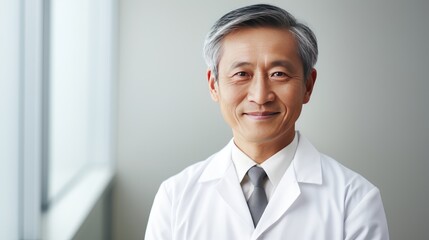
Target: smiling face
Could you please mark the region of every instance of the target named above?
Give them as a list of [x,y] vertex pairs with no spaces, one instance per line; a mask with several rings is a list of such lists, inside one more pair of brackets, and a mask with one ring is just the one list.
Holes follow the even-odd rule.
[[207,74],[210,91],[213,100],[219,103],[224,119],[232,129],[236,145],[243,150],[252,146],[268,146],[275,149],[273,154],[290,143],[295,135],[295,123],[300,115],[303,104],[309,101],[317,73],[313,70],[305,82],[302,63],[298,54],[297,45],[294,35],[286,29],[266,28],[244,28],[231,33],[222,40],[222,53],[218,67],[219,75],[217,82],[210,69]]

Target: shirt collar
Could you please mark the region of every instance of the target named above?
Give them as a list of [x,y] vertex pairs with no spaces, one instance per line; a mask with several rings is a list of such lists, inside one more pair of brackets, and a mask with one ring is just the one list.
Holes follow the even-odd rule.
[[[294,157],[298,144],[298,135],[299,134],[295,133],[295,137],[291,143],[266,160],[262,164],[258,165],[263,168],[267,174],[269,181],[273,184],[274,188],[276,187],[285,173],[290,164]],[[253,166],[258,164],[250,158],[243,152],[233,143],[231,155],[235,168],[239,182],[241,182],[246,174],[249,168]]]

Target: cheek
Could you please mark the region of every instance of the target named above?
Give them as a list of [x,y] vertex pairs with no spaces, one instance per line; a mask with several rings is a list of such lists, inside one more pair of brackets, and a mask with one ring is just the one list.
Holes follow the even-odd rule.
[[242,105],[243,101],[243,95],[241,90],[236,89],[232,89],[228,88],[230,89],[222,89],[221,91],[222,95],[221,93],[220,105],[222,114],[224,118],[229,124],[231,126],[235,126],[240,120],[240,113],[241,113],[243,109]]
[[242,87],[234,87],[231,86],[221,89],[222,96],[222,100],[224,104],[225,105],[229,108],[235,108],[243,102],[243,101],[246,97],[246,89],[245,89]]
[[236,114],[237,110],[238,107],[239,109],[240,101],[236,98],[230,97],[232,98],[222,98],[221,103],[221,108],[223,113],[228,115],[231,117]]
[[294,88],[290,87],[276,94],[280,99],[282,103],[283,101],[284,106],[290,110],[292,110],[296,108],[300,109],[303,103],[304,96],[302,88],[296,87]]

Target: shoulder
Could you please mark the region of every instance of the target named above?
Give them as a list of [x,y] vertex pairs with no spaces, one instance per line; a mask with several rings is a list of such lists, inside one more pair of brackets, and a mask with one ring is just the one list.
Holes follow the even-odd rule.
[[346,212],[352,211],[363,200],[372,194],[379,194],[379,191],[377,187],[360,174],[350,169],[331,157],[319,152],[304,136],[300,136],[300,142],[296,154],[296,158],[295,168],[298,180],[309,183],[309,182],[321,184],[322,189],[332,196],[336,196],[336,201],[343,207]]
[[295,166],[299,180],[307,181],[311,181],[312,178],[319,180],[314,182],[318,182],[328,187],[334,187],[338,190],[342,188],[351,190],[360,189],[360,191],[367,192],[376,187],[360,174],[350,169],[331,157],[320,152],[314,147],[310,141],[300,134],[299,144],[296,153],[296,161]]
[[370,199],[380,199],[376,201],[381,201],[380,193],[378,188],[368,180],[360,174],[346,167],[332,158],[321,153],[321,162],[323,174],[323,182],[336,192],[341,193],[343,205],[346,214],[350,214],[362,204]]
[[181,189],[184,189],[185,187],[196,183],[204,171],[205,169],[212,159],[216,154],[213,154],[213,155],[202,161],[197,162],[187,167],[178,173],[170,177],[163,182],[162,185],[169,192],[174,192]]
[[172,187],[182,187],[182,188],[186,185],[190,185],[195,184],[199,181],[202,182],[215,179],[221,177],[232,162],[231,159],[231,147],[233,143],[232,139],[226,146],[219,151],[204,160],[191,165],[187,167],[183,170],[177,174],[165,180],[163,184]]
[[323,175],[324,180],[328,181],[332,180],[333,182],[334,180],[338,183],[343,183],[344,187],[351,186],[359,186],[360,188],[364,188],[369,190],[375,187],[375,186],[360,174],[354,171],[340,163],[334,159],[326,155],[321,153],[320,156]]
[[331,190],[335,191],[339,195],[344,215],[344,239],[389,239],[389,235],[386,218],[380,192],[378,188],[360,174],[346,167],[330,157],[321,154],[321,161],[323,172],[323,179]]

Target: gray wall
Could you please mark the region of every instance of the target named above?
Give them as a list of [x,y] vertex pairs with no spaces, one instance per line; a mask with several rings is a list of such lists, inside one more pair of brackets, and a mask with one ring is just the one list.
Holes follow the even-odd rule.
[[[313,28],[319,40],[320,56],[317,66],[319,74],[313,98],[305,108],[299,123],[299,129],[322,151],[363,175],[380,188],[386,211],[392,239],[429,239],[426,219],[429,214],[429,209],[426,205],[429,200],[429,164],[427,151],[429,140],[429,82],[426,78],[429,59],[428,1],[393,1],[389,0],[371,1],[269,1],[290,11]],[[231,137],[230,131],[222,119],[216,104],[210,100],[205,77],[205,67],[201,54],[203,38],[213,22],[228,10],[257,1],[201,1],[197,0],[181,1],[166,0],[154,1],[141,1],[125,0],[119,2],[120,33],[119,37],[118,172],[114,191],[113,230],[115,239],[142,239],[154,195],[161,181],[176,173],[191,163],[202,160],[222,147]]]

